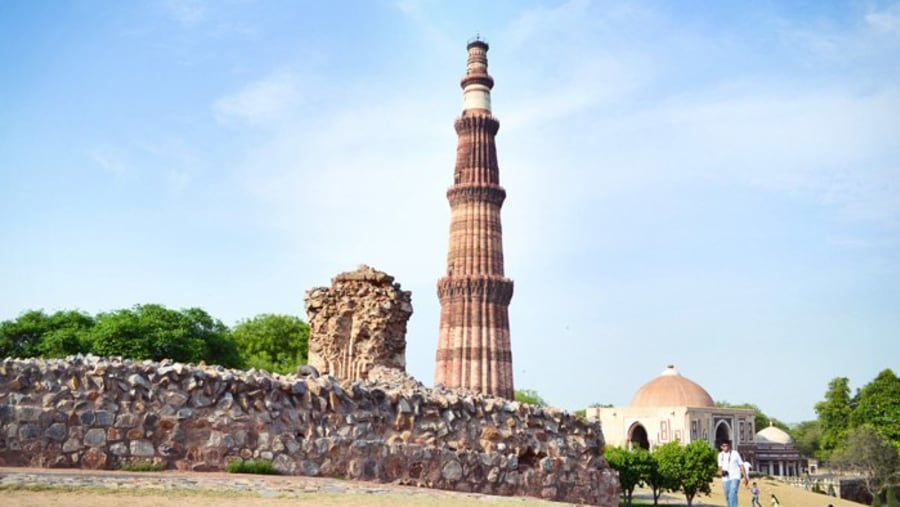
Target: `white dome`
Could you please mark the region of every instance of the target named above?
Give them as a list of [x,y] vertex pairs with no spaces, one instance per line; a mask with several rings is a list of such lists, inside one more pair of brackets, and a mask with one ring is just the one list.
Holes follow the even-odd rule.
[[756,438],[758,443],[764,443],[779,444],[783,445],[792,443],[792,439],[788,433],[772,425],[771,425],[756,433]]

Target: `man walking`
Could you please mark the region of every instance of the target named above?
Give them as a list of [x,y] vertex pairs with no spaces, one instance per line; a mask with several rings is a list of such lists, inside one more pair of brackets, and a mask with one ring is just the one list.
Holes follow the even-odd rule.
[[722,477],[724,493],[727,501],[727,507],[738,507],[738,491],[741,480],[747,485],[748,479],[744,463],[740,455],[737,451],[731,449],[730,441],[722,441],[720,444],[720,451],[718,455],[718,465],[720,476]]

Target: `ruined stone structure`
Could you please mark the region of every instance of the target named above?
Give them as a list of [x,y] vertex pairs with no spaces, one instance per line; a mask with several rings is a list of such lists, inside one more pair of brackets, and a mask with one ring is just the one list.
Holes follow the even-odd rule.
[[246,372],[215,367],[77,356],[62,360],[0,359],[0,466],[65,467],[113,470],[125,463],[154,463],[164,468],[203,471],[223,470],[231,459],[269,459],[280,473],[347,478],[489,494],[531,496],[570,503],[617,506],[618,479],[602,458],[604,441],[598,425],[554,409],[544,409],[460,390],[428,389],[399,371],[377,367],[370,371],[371,380],[340,383],[330,376],[284,376],[253,370]]
[[458,140],[454,182],[446,193],[452,210],[446,276],[438,280],[437,291],[441,306],[439,341],[436,356],[435,385],[464,388],[512,399],[514,394],[508,310],[513,291],[513,282],[504,276],[500,210],[506,195],[505,190],[500,186],[495,139],[500,124],[491,114],[490,93],[494,83],[487,71],[488,44],[480,40],[469,42],[467,72],[460,82],[464,92],[464,110],[455,123]]
[[308,363],[323,374],[330,374],[340,379],[353,380],[365,379],[372,367],[380,365],[405,371],[406,326],[412,311],[410,292],[400,290],[400,284],[394,282],[394,278],[385,273],[364,265],[353,271],[340,274],[333,278],[331,288],[320,287],[307,291],[305,305],[310,327]]

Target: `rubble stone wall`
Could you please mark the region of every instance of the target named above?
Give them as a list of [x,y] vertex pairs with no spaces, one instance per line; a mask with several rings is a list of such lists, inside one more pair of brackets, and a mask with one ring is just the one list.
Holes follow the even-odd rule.
[[455,390],[428,389],[396,369],[374,368],[368,380],[340,383],[330,376],[281,376],[253,370],[245,372],[215,367],[77,356],[63,360],[7,359],[0,361],[0,465],[116,469],[129,462],[153,462],[165,468],[202,471],[223,470],[231,459],[269,459],[281,473],[387,482],[458,491],[527,496],[592,505],[617,506],[618,480],[602,458],[603,438],[598,425],[563,412]]

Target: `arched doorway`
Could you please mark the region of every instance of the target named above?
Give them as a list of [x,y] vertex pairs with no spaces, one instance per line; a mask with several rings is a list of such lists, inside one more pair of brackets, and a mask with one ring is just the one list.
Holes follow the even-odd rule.
[[649,450],[650,446],[646,429],[639,423],[635,423],[629,430],[629,437],[628,439],[632,448],[636,446],[644,449]]
[[729,442],[733,446],[735,445],[732,441],[731,435],[732,433],[730,428],[727,422],[722,421],[717,424],[716,428],[715,437],[715,447],[718,448],[722,442]]

